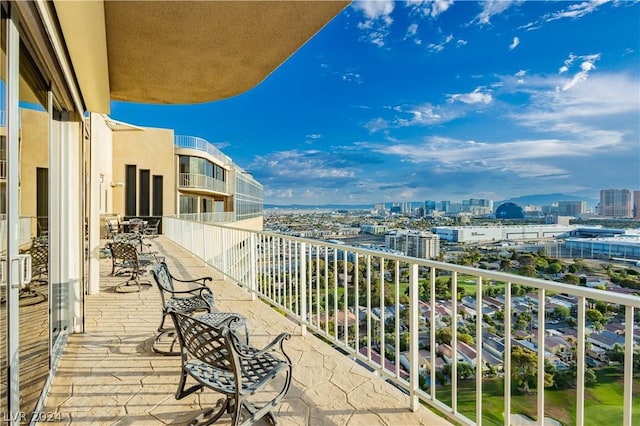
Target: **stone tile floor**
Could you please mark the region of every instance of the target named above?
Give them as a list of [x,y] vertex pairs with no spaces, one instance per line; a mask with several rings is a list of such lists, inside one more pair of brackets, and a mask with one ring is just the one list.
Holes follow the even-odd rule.
[[[152,344],[161,316],[159,291],[154,286],[143,285],[141,292],[117,293],[113,290],[125,277],[110,277],[111,259],[101,259],[100,293],[86,296],[86,330],[84,334],[71,335],[48,394],[43,411],[58,413],[65,424],[86,425],[186,425],[197,415],[213,405],[220,396],[211,391],[198,392],[179,401],[174,396],[178,381],[180,357],[159,355],[152,351]],[[152,240],[156,250],[162,254],[174,275],[194,278],[206,275],[215,277],[212,286],[218,310],[238,312],[247,317],[252,345],[262,346],[284,330],[293,336],[284,345],[294,364],[292,385],[282,404],[275,411],[277,422],[282,425],[449,425],[448,421],[422,407],[416,412],[410,412],[408,396],[310,334],[301,337],[299,327],[260,301],[251,300],[250,295],[188,252],[161,236]],[[217,424],[230,424],[230,416],[224,415]]]

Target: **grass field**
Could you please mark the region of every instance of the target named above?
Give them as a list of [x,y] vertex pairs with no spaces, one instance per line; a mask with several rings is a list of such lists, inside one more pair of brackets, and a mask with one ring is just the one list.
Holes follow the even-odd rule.
[[[617,367],[607,367],[596,371],[598,383],[585,389],[585,425],[617,425],[623,423],[623,391],[622,374]],[[545,416],[554,418],[564,425],[574,425],[576,421],[576,389],[567,389],[563,390],[547,389],[545,393]],[[485,379],[483,386],[483,425],[504,425],[504,399],[502,379]],[[467,381],[458,383],[458,411],[471,419],[475,420],[475,403],[476,394],[474,381]],[[513,394],[511,412],[524,414],[533,419],[537,419],[536,406],[536,393],[528,395]],[[632,424],[640,426],[640,384],[637,378],[634,382],[632,410],[634,415]],[[437,398],[450,406],[450,386],[438,387]]]

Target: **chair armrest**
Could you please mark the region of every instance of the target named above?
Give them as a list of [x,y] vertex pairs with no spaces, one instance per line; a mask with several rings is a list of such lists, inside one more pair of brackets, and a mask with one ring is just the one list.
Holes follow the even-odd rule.
[[208,293],[212,298],[213,296],[212,290],[205,286],[200,286],[198,287],[186,290],[175,290],[163,289],[163,291],[165,291],[173,295],[178,294],[186,294],[197,295],[202,297],[204,293]]
[[170,276],[172,280],[184,283],[194,283],[198,284],[202,286],[206,286],[206,282],[209,281],[213,281],[213,278],[209,276],[202,277],[194,279],[184,280],[186,279],[180,279],[170,274]]
[[251,352],[243,351],[242,347],[238,347],[236,341],[232,340],[235,350],[239,358],[246,359],[251,359],[262,356],[268,352],[277,351],[281,352],[285,357],[291,365],[291,361],[289,357],[284,351],[283,345],[284,341],[290,339],[291,335],[285,332],[280,334],[271,342],[263,348],[255,352]]

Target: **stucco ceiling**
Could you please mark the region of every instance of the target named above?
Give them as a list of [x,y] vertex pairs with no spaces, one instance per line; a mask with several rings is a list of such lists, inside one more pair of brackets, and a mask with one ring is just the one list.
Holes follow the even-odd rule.
[[206,102],[232,97],[255,87],[351,2],[343,0],[220,1],[103,1],[99,0],[85,1],[53,0],[57,17],[86,108],[93,112],[109,113],[111,100],[161,104],[189,104]]
[[349,3],[348,1],[299,1],[104,1],[110,93],[111,99],[144,103],[177,104],[198,103],[227,98],[241,93],[257,85],[316,33]]

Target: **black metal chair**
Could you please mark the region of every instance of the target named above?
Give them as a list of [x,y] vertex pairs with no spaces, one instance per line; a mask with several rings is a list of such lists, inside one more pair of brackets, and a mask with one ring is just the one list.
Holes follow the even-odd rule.
[[150,238],[154,238],[158,236],[159,234],[159,227],[161,220],[161,219],[157,218],[159,219],[150,219],[146,225],[142,228],[142,232],[141,232],[145,237]]
[[143,237],[140,233],[134,232],[130,232],[124,233],[118,233],[113,235],[113,242],[126,242],[138,247],[140,253],[146,252],[151,253],[151,244],[143,242]]
[[[32,268],[32,272],[33,280],[45,283],[48,283],[48,269],[49,253],[48,238],[38,237],[33,239],[28,252],[31,256]],[[47,278],[42,277],[47,275]]]
[[[239,338],[232,330],[232,325],[241,319],[232,316],[220,325],[211,325],[197,318],[176,312],[170,312],[179,338],[182,356],[182,369],[176,399],[181,399],[205,387],[225,395],[216,405],[217,411],[213,409],[206,411],[207,418],[204,424],[212,424],[228,411],[231,415],[233,425],[249,425],[266,416],[276,425],[275,418],[271,411],[282,401],[290,386],[292,375],[292,362],[284,350],[283,344],[291,335],[282,333],[266,346],[260,349],[241,343]],[[266,391],[273,395],[273,389],[265,389],[268,384],[278,377],[283,377],[282,387],[272,399],[264,404],[257,406],[246,398]],[[197,383],[185,389],[188,376],[194,379]]]
[[[147,268],[157,261],[153,253],[139,253],[134,244],[124,241],[116,241],[106,244],[111,253],[112,263],[112,268],[111,275],[114,276],[124,273],[131,274],[127,281],[116,286],[115,291],[120,292],[140,291],[141,287],[140,276],[145,273]],[[132,282],[137,286],[137,290],[129,290]],[[144,283],[151,285],[150,281]]]
[[[189,280],[179,279],[171,274],[166,263],[162,261],[155,264],[151,269],[155,281],[160,292],[162,305],[162,317],[153,346],[155,352],[165,355],[177,355],[181,354],[176,348],[177,338],[174,327],[166,327],[166,319],[171,311],[187,314],[206,313],[205,321],[215,324],[219,324],[230,317],[239,315],[227,312],[215,312],[215,300],[212,292],[206,282],[211,282],[212,278],[207,276]],[[248,344],[248,331],[245,317],[241,317],[242,321],[236,326],[243,327]],[[171,339],[168,349],[164,349],[164,341],[167,336]],[[184,288],[178,291],[176,284]]]

